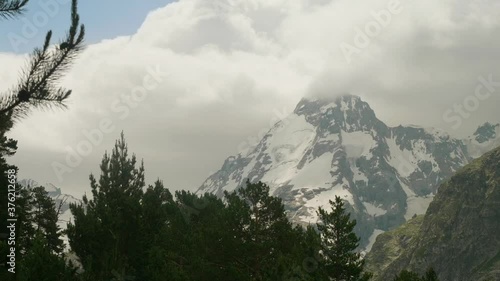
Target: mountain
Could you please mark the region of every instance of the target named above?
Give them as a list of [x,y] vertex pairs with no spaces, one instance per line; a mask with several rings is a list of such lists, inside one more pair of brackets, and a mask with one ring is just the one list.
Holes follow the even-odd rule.
[[[361,236],[361,245],[369,249],[376,235],[400,225],[416,214],[423,214],[434,196],[437,186],[499,139],[499,134],[492,133],[490,125],[478,130],[473,138],[462,140],[451,137],[443,131],[412,126],[389,127],[377,118],[371,107],[358,96],[345,95],[337,98],[327,99],[301,99],[292,114],[275,124],[255,147],[226,159],[220,170],[209,177],[198,189],[198,193],[210,192],[221,196],[224,191],[234,191],[248,179],[253,182],[262,181],[270,185],[271,194],[282,198],[290,218],[293,222],[301,224],[315,223],[317,207],[326,205],[337,194],[346,200],[352,215],[357,221],[356,233]],[[472,155],[468,152],[473,149],[478,150]]]
[[407,269],[421,273],[431,266],[435,269],[439,276],[439,280],[464,281],[500,280],[500,212],[500,146],[466,166],[439,187],[439,191],[430,205],[425,215],[410,221],[396,229],[381,235],[377,238],[372,250],[366,257],[368,270],[376,273],[375,280],[390,280],[403,269]]
[[493,148],[500,146],[500,124],[492,124],[488,122],[478,127],[474,134],[465,140],[464,141],[468,148],[469,155],[473,158],[477,158],[479,157]]
[[[60,212],[58,224],[61,229],[65,230],[69,221],[73,218],[71,212],[69,208],[70,203],[82,203],[79,199],[67,194],[63,194],[60,188],[57,187],[50,183],[41,184],[31,179],[18,180],[18,184],[24,187],[36,187],[43,186],[48,193],[49,197],[53,199],[57,209],[60,205]],[[67,242],[67,237],[64,235],[63,239]]]

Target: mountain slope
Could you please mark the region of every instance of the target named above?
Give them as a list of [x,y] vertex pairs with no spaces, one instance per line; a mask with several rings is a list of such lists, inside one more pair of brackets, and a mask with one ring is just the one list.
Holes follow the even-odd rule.
[[[372,250],[367,257],[367,267],[378,275],[375,280],[389,280],[402,269],[408,269],[419,272],[423,272],[431,265],[438,273],[440,280],[475,280],[500,280],[500,213],[500,147],[476,160],[462,169],[448,181],[441,185],[437,194],[420,223],[417,231],[406,231],[410,222],[391,232],[382,234],[378,237]],[[403,233],[408,243],[404,246],[386,243],[396,237],[398,233]],[[392,255],[395,251],[399,255]]]
[[368,272],[374,273],[374,279],[378,278],[381,271],[386,268],[403,254],[404,252],[409,246],[413,238],[417,235],[422,223],[424,215],[419,215],[409,220],[398,228],[381,234],[377,236],[376,241],[372,247],[370,252],[365,257],[366,261],[365,270]]
[[356,233],[362,237],[361,245],[369,245],[370,236],[400,225],[415,214],[423,214],[434,196],[437,186],[472,159],[468,152],[468,146],[474,146],[477,141],[472,139],[468,144],[441,131],[410,126],[389,127],[379,120],[368,104],[356,96],[346,95],[335,99],[322,99],[318,100],[302,99],[292,114],[274,125],[256,146],[247,152],[227,158],[221,169],[206,180],[197,192],[208,192],[222,195],[224,191],[233,191],[249,179],[253,182],[260,180],[270,185],[272,194],[282,198],[289,215],[295,223],[315,223],[317,207],[326,205],[337,194],[347,201],[352,215],[358,222]]

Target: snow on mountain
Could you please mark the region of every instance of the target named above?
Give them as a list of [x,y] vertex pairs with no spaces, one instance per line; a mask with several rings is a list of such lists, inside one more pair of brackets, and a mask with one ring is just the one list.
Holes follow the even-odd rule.
[[[54,200],[56,208],[60,207],[60,211],[58,225],[60,229],[65,230],[68,222],[70,222],[73,218],[69,206],[72,203],[81,203],[81,201],[71,195],[61,193],[61,189],[49,183],[44,184],[40,184],[36,181],[31,179],[18,180],[18,184],[24,187],[36,187],[43,186],[47,192],[50,198]],[[67,246],[68,244],[67,237],[65,235],[62,237]]]
[[380,234],[384,233],[385,231],[379,229],[375,229],[369,239],[368,245],[366,247],[364,252],[365,254],[370,251],[372,247],[376,240],[376,237]]
[[[304,224],[317,222],[316,211],[319,206],[325,207],[335,195],[345,199],[352,216],[358,223],[355,231],[361,236],[361,245],[365,247],[374,239],[373,235],[398,226],[416,214],[423,214],[432,200],[438,185],[471,160],[490,149],[500,140],[499,126],[487,126],[479,129],[470,140],[460,140],[451,137],[442,130],[421,128],[416,126],[389,127],[379,120],[368,104],[356,96],[346,95],[335,99],[302,99],[292,114],[275,124],[253,149],[227,158],[220,170],[209,177],[198,189],[198,193],[210,192],[221,196],[224,191],[233,191],[244,184],[247,178],[252,182],[261,181],[269,184],[271,194],[282,198],[289,216],[294,223]],[[471,153],[473,148],[480,151]]]

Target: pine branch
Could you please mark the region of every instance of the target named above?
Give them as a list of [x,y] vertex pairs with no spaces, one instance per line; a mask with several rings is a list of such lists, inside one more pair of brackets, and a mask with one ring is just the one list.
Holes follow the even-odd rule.
[[80,25],[80,20],[77,11],[77,0],[72,0],[71,26],[65,38],[54,48],[49,48],[52,35],[51,30],[47,33],[42,49],[36,48],[31,55],[28,64],[28,68],[24,70],[21,78],[17,86],[6,95],[0,98],[0,113],[12,112],[12,117],[15,121],[25,116],[34,108],[39,108],[66,107],[64,101],[70,96],[71,91],[55,85],[69,68],[76,57],[84,48],[83,44],[85,32],[84,25]]
[[6,19],[15,17],[21,15],[25,10],[25,6],[28,2],[30,0],[0,0],[0,18]]

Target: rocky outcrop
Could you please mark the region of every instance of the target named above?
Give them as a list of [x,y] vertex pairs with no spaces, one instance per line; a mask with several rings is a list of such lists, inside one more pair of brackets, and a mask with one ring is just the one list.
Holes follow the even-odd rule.
[[[438,192],[423,218],[408,222],[397,229],[379,236],[373,246],[372,250],[367,256],[367,268],[376,274],[375,280],[391,280],[399,272],[404,269],[410,270],[422,273],[429,267],[433,267],[442,281],[473,281],[500,280],[500,146],[466,166],[439,187]],[[402,239],[407,241],[402,244]]]

